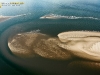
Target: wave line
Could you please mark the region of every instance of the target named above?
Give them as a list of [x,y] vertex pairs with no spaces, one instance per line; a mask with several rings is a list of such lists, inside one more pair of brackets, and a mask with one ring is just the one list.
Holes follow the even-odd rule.
[[83,17],[71,16],[65,16],[54,14],[47,14],[49,15],[45,15],[39,18],[42,19],[89,19],[100,20],[99,18],[89,17]]

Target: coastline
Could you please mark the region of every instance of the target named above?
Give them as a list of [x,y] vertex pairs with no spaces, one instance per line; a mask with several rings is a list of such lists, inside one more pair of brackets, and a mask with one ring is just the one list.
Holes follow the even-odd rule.
[[0,22],[3,22],[14,17],[15,16],[0,16]]

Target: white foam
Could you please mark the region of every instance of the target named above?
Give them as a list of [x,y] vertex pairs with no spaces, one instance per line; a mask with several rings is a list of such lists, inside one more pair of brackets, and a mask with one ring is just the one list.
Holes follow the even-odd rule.
[[89,19],[100,20],[99,18],[89,17],[84,17],[72,16],[65,16],[54,14],[47,14],[49,15],[45,15],[39,18],[42,19]]

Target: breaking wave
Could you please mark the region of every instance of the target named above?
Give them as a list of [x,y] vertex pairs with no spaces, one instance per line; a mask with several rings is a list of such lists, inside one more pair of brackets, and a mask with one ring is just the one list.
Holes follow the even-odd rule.
[[15,17],[25,16],[30,14],[32,13],[28,13],[26,14],[22,14],[14,16]]
[[84,17],[72,16],[65,16],[54,14],[47,14],[49,15],[45,15],[39,18],[42,19],[89,19],[100,20],[99,18],[91,17]]

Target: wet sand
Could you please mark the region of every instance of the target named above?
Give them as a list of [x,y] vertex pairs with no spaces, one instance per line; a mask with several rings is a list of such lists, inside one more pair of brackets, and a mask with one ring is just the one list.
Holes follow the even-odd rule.
[[11,52],[17,56],[22,57],[33,57],[40,56],[46,58],[60,60],[66,60],[71,58],[70,52],[69,54],[66,50],[65,50],[57,45],[60,41],[58,41],[60,40],[56,38],[52,38],[52,37],[45,34],[39,33],[20,33],[22,34],[18,34],[13,37],[10,38],[8,42],[8,45],[11,50]]

